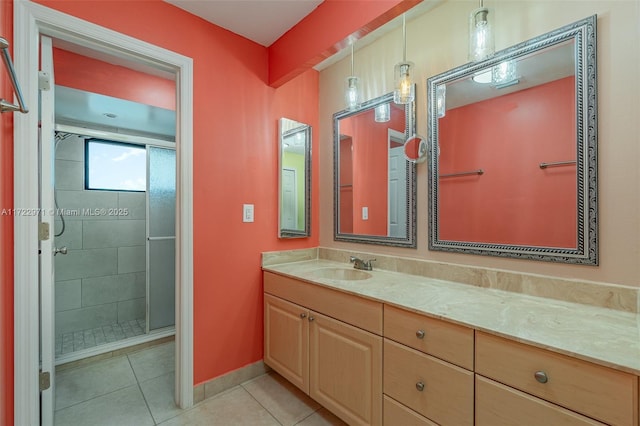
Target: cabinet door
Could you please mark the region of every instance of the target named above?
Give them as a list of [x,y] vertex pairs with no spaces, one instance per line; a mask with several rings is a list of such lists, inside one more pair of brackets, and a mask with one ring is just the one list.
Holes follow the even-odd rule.
[[309,365],[308,342],[309,334],[308,319],[309,311],[305,308],[270,295],[264,294],[264,362],[307,394],[309,393]]
[[360,329],[311,311],[310,316],[310,396],[338,416],[351,425],[380,425],[382,421],[382,338]]

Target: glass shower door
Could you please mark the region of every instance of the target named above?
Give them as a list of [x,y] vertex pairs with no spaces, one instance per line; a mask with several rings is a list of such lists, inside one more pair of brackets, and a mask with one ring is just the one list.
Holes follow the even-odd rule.
[[147,234],[147,332],[175,325],[175,222],[176,200],[176,161],[175,150],[171,149],[148,146],[147,206],[148,211]]

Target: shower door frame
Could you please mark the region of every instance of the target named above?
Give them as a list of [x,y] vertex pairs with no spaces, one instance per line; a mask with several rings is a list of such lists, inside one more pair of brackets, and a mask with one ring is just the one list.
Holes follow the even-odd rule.
[[[193,198],[192,152],[193,124],[193,59],[29,1],[15,1],[14,6],[14,60],[17,77],[23,87],[26,103],[35,111],[38,105],[38,66],[40,35],[48,36],[139,63],[144,66],[173,73],[176,77],[176,159],[177,163],[176,210],[176,374],[175,400],[182,409],[193,405],[193,220],[192,214]],[[39,357],[39,320],[38,273],[39,266],[38,243],[38,216],[15,216],[14,222],[14,417],[16,424],[40,424]],[[37,144],[38,136],[38,116],[32,113],[14,115],[14,208],[26,210],[38,206],[39,173]]]

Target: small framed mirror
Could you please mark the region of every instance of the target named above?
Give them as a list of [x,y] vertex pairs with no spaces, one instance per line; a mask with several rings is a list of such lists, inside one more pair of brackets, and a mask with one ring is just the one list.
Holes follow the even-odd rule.
[[428,79],[429,249],[434,250],[579,264],[597,265],[597,136],[596,19],[595,15],[504,50],[481,62],[466,64]]
[[311,170],[311,127],[307,124],[286,118],[280,118],[279,124],[279,238],[301,238],[310,236]]
[[416,164],[405,157],[405,144],[410,135],[415,135],[415,102],[405,105],[398,105],[393,102],[393,92],[368,101],[355,110],[344,110],[334,114],[334,208],[335,240],[416,248]]

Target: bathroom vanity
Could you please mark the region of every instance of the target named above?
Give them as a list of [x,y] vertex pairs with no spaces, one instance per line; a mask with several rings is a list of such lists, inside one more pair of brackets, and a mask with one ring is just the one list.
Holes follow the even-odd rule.
[[380,270],[351,273],[350,265],[328,260],[316,260],[264,265],[265,363],[346,422],[353,425],[534,425],[638,425],[640,358],[640,335],[638,314],[433,279],[423,276]]

